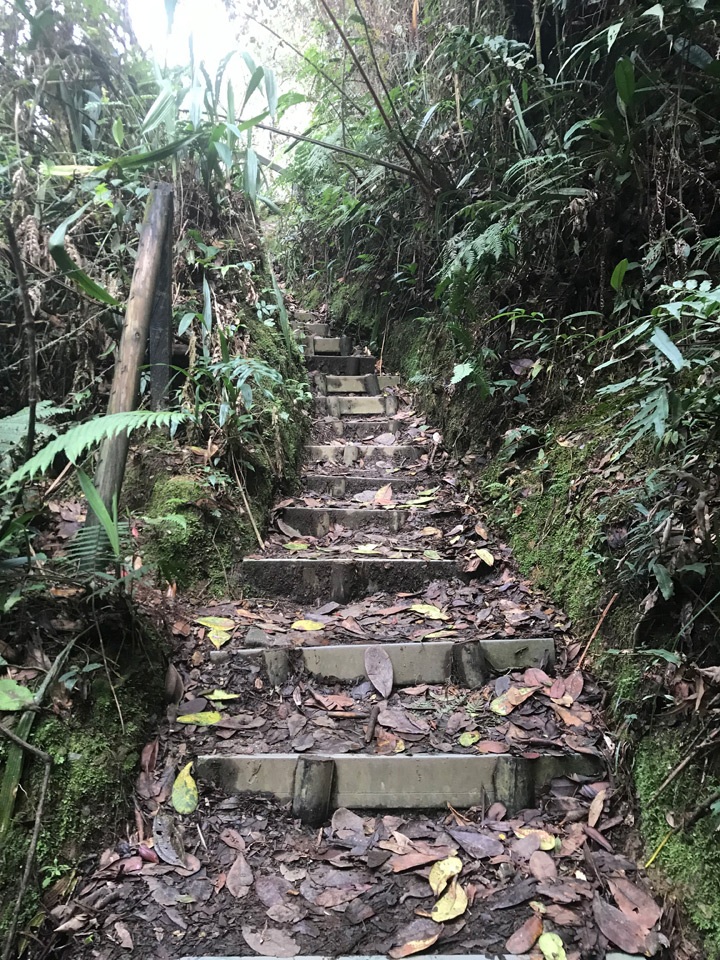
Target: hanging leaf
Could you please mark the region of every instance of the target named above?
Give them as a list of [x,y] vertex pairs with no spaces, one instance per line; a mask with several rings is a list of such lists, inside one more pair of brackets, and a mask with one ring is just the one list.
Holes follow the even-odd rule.
[[624,277],[629,265],[627,258],[625,258],[618,263],[614,269],[610,280],[611,286],[614,290],[619,291],[623,283]]
[[366,673],[370,681],[381,696],[387,699],[392,693],[394,673],[392,663],[386,651],[381,646],[369,646],[366,650],[364,660]]
[[271,68],[265,66],[264,71],[265,88],[269,112],[272,119],[276,119],[277,113],[278,101],[277,84],[274,72]]
[[185,815],[192,813],[196,809],[199,799],[197,786],[191,774],[193,762],[191,761],[181,770],[174,782],[171,797],[173,806],[178,813]]
[[650,340],[671,362],[676,370],[682,370],[687,364],[679,350],[662,328],[656,326]]
[[212,629],[216,629],[224,631],[232,631],[235,627],[235,621],[229,618],[210,616],[196,618],[195,622],[205,627]]
[[290,629],[304,631],[316,631],[325,629],[325,624],[308,619],[304,619],[293,622]]
[[14,711],[23,709],[33,701],[33,693],[27,688],[18,684],[17,682],[10,678],[4,678],[0,680],[0,711]]
[[124,130],[122,118],[121,116],[117,116],[113,122],[111,130],[113,138],[119,148],[122,148],[124,137]]
[[202,726],[209,726],[217,723],[222,719],[221,714],[215,711],[206,711],[198,713],[182,715],[177,718],[177,722],[181,723],[194,724]]
[[618,93],[621,100],[625,106],[630,106],[634,97],[635,91],[635,81],[634,68],[630,59],[626,57],[622,57],[616,62],[615,71],[615,80]]
[[246,151],[244,174],[244,191],[253,206],[255,205],[257,197],[258,165],[257,153],[249,146]]
[[444,891],[449,881],[454,877],[460,874],[463,866],[462,862],[459,857],[452,856],[437,862],[431,868],[429,876],[429,882],[434,894],[438,896]]
[[48,246],[49,251],[59,268],[83,290],[88,294],[96,299],[108,304],[118,306],[119,302],[107,292],[105,288],[95,282],[74,262],[65,249],[65,237],[68,228],[80,218],[93,201],[89,201],[73,214],[61,223],[55,230],[49,239]]

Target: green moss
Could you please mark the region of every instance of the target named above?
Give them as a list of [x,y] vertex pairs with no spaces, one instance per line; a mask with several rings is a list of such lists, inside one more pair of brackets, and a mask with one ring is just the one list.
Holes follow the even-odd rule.
[[[705,771],[691,765],[652,803],[651,798],[665,778],[682,758],[687,746],[682,743],[681,732],[662,727],[655,730],[643,739],[637,748],[635,756],[635,778],[640,815],[640,826],[648,857],[654,853],[669,831],[667,816],[672,814],[676,821],[685,813],[691,811],[708,796],[720,789],[718,773],[707,775]],[[654,861],[654,869],[663,875],[676,889],[692,921],[705,937],[705,956],[710,960],[720,959],[720,839],[715,829],[717,818],[711,815],[703,818],[688,830],[670,837]]]

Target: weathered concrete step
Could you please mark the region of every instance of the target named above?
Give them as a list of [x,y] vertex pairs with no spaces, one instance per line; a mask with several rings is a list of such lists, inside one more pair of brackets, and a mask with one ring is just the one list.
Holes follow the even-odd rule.
[[550,638],[489,638],[480,640],[440,640],[421,642],[354,643],[298,648],[291,647],[266,649],[248,648],[234,652],[235,657],[263,662],[266,669],[281,683],[289,676],[293,658],[301,658],[303,668],[317,677],[342,681],[353,681],[366,676],[365,655],[371,647],[379,647],[388,655],[393,667],[394,687],[410,686],[418,683],[441,684],[454,681],[465,687],[475,688],[484,684],[489,676],[532,667],[550,668],[554,662],[554,641]]
[[326,508],[290,507],[284,509],[282,516],[285,522],[302,534],[317,537],[325,536],[333,524],[339,524],[348,529],[357,530],[372,527],[378,527],[396,534],[403,526],[407,518],[407,510],[388,510],[368,508]]
[[387,388],[401,385],[401,379],[395,376],[377,375],[373,373],[360,376],[341,376],[319,373],[315,375],[315,384],[319,392],[324,395],[340,393],[345,394],[353,393],[358,394],[377,395]]
[[536,806],[536,799],[552,778],[571,774],[591,776],[600,772],[600,762],[584,754],[560,755],[542,754],[532,759],[508,755],[418,754],[414,755],[322,754],[277,754],[247,755],[200,755],[195,770],[200,778],[212,782],[230,794],[268,794],[285,803],[296,797],[296,771],[302,771],[309,759],[316,764],[333,764],[334,769],[325,780],[328,795],[327,810],[342,807],[353,809],[445,809],[448,803],[457,808],[502,802],[511,813]]
[[311,356],[317,354],[329,354],[342,356],[346,356],[352,354],[353,344],[352,339],[347,337],[308,337],[305,341],[304,346],[306,356]]
[[[509,955],[494,955],[490,957],[484,954],[470,954],[466,955],[432,955],[432,960],[533,960],[528,954],[519,955],[515,954]],[[257,956],[221,956],[188,956],[180,958],[180,960],[257,960]],[[391,960],[387,955],[353,955],[335,958],[337,960]],[[297,956],[294,960],[330,960],[329,956]],[[613,954],[605,956],[605,960],[627,960],[627,955]],[[270,958],[270,960],[279,960],[279,958]]]
[[330,327],[328,323],[314,322],[300,324],[294,323],[290,325],[295,332],[296,339],[302,339],[303,336],[308,337],[314,336],[323,338],[327,338],[330,333]]
[[345,396],[334,395],[330,396],[317,396],[315,402],[315,407],[318,415],[328,415],[336,417],[372,415],[394,416],[398,408],[397,398],[391,395],[383,396]]
[[446,560],[367,558],[358,556],[322,559],[293,557],[263,558],[245,558],[241,564],[244,586],[248,593],[257,596],[280,596],[305,602],[318,599],[342,602],[379,592],[417,591],[434,580],[446,580],[461,576],[460,567],[453,561]]
[[304,488],[311,491],[328,493],[334,498],[340,500],[368,490],[377,490],[390,483],[394,493],[410,493],[419,486],[428,485],[428,478],[426,474],[420,474],[416,477],[407,477],[397,478],[391,475],[383,477],[353,476],[338,476],[319,474],[306,474],[303,479]]
[[324,428],[338,438],[365,438],[380,435],[386,433],[397,435],[401,428],[400,422],[396,420],[352,420],[339,418],[330,420],[324,419],[315,420],[316,427]]
[[375,372],[376,359],[371,356],[350,355],[346,356],[320,355],[308,355],[305,361],[311,370],[331,375],[367,375]]
[[311,444],[305,447],[307,460],[318,462],[352,464],[362,459],[367,462],[378,460],[404,461],[414,463],[418,460],[422,451],[420,447],[412,445],[370,445],[354,444],[334,445],[330,444],[316,445]]

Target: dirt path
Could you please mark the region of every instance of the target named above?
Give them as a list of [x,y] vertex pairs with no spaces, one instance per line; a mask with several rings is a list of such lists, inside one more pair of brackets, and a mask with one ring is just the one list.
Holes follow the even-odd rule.
[[[105,851],[58,918],[71,936],[70,956],[175,960],[181,957],[389,955],[396,958],[425,950],[436,954],[534,957],[571,960],[653,954],[660,949],[660,909],[646,892],[637,865],[614,851],[626,817],[606,770],[598,687],[572,664],[580,652],[566,617],[519,575],[508,548],[493,538],[459,486],[455,467],[396,379],[375,376],[375,362],[311,318],[298,316],[317,393],[316,418],[301,493],[281,503],[264,551],[243,562],[244,599],[195,609],[179,603],[175,629],[179,642],[170,678],[179,702],[143,756],[134,826],[114,850]],[[192,762],[200,793],[198,808],[184,817],[173,810],[171,791],[177,772]]]

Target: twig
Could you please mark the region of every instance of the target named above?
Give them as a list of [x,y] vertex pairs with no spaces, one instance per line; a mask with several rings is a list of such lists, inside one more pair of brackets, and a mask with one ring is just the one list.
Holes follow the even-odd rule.
[[652,864],[671,837],[693,826],[699,820],[708,813],[712,806],[720,800],[720,790],[708,797],[703,803],[699,804],[688,818],[668,832],[645,865],[646,869]]
[[605,608],[577,664],[576,669],[580,669],[585,658],[603,623],[607,615],[619,594],[615,593]]
[[35,438],[36,410],[38,399],[37,365],[34,320],[23,264],[15,233],[11,221],[7,217],[5,224],[12,258],[22,303],[24,320],[23,325],[27,352],[28,374],[27,392],[28,400],[28,425],[26,443],[26,460],[31,459]]
[[235,475],[236,481],[242,497],[246,511],[261,550],[265,551],[265,545],[258,528],[251,510],[245,490],[244,485],[241,480],[234,459],[233,462],[233,468]]
[[366,731],[364,739],[366,744],[370,743],[373,738],[380,710],[380,705],[376,704],[372,709],[369,717]]
[[714,739],[720,731],[720,729],[714,731],[708,738],[696,747],[692,749],[665,779],[652,796],[648,799],[648,804],[652,804],[694,758],[705,749],[712,746],[718,745]]
[[52,759],[50,755],[40,749],[35,747],[8,729],[5,725],[0,724],[0,732],[17,745],[23,749],[39,758],[44,763],[52,763]]
[[[53,763],[52,758],[16,737],[12,734],[11,739],[35,755],[40,755],[44,758],[45,768],[37,804],[33,833],[29,845],[22,877],[20,883],[13,913],[6,937],[2,956],[2,960],[10,960],[11,955],[14,945],[18,922],[22,906],[22,902],[28,885],[41,827],[43,809]],[[6,735],[10,733],[4,727],[0,727]]]

